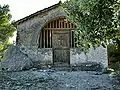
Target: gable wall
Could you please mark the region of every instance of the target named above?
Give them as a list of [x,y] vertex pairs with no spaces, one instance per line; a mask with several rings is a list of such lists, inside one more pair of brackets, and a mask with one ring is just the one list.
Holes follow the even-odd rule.
[[65,15],[64,10],[59,7],[50,11],[48,11],[31,19],[32,20],[28,20],[18,25],[18,31],[19,39],[17,43],[17,45],[21,45],[21,44],[28,48],[38,48],[38,42],[39,44],[38,40],[39,41],[38,39],[42,28],[44,27],[46,23],[50,22],[50,21],[60,17],[64,17]]

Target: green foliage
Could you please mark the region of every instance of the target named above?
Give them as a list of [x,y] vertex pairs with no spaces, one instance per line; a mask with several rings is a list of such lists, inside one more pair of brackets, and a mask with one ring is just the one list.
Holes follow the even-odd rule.
[[9,37],[13,36],[13,32],[17,29],[10,23],[11,15],[9,12],[9,10],[10,12],[9,7],[8,5],[1,6],[0,4],[0,60],[2,58],[5,51],[9,45],[10,45],[12,44],[8,43],[9,39]]
[[116,74],[120,74],[120,46],[118,47],[115,46],[117,45],[111,44],[109,45],[108,46],[108,56],[109,64],[109,68],[115,69],[114,70],[114,72],[112,73]]
[[68,2],[68,0],[62,4],[63,8],[64,8],[66,13],[67,13],[67,19],[73,23],[76,24],[77,28],[75,32],[76,36],[76,37],[80,37],[78,39],[78,47],[83,47],[85,52],[87,50],[92,46],[93,47],[97,47],[101,45],[104,47],[105,47],[110,43],[112,42],[116,44],[116,45],[120,45],[120,1],[110,0],[69,0]]
[[114,62],[111,68],[115,69],[113,70],[115,71],[111,73],[113,74],[120,75],[120,62],[116,62],[115,64]]

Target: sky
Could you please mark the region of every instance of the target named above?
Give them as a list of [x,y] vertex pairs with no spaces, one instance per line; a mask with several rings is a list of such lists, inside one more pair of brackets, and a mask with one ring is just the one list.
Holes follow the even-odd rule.
[[[10,12],[12,15],[12,20],[15,20],[16,21],[25,17],[31,14],[43,9],[55,4],[59,2],[60,0],[0,0],[0,5],[4,6],[2,5],[7,4],[8,4],[10,8]],[[65,1],[66,0],[61,0],[61,1]]]

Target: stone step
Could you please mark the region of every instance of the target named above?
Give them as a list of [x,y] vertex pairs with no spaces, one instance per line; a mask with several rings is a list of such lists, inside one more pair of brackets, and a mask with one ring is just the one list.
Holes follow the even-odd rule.
[[56,64],[52,66],[52,69],[57,70],[61,70],[59,71],[63,70],[64,72],[64,70],[77,71],[101,71],[102,69],[100,65],[98,64],[92,64],[84,63],[78,66],[71,66],[68,64]]

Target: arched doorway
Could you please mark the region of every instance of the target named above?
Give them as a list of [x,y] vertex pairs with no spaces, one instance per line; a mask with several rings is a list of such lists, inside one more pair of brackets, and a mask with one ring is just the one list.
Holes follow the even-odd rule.
[[59,18],[57,19],[52,21],[46,24],[44,28],[43,28],[41,33],[40,34],[39,44],[39,48],[52,48],[53,52],[53,64],[56,65],[67,65],[65,64],[69,65],[70,63],[70,48],[74,48],[76,45],[76,43],[74,37],[74,30],[76,27],[75,25],[69,22],[67,22],[65,18]]

